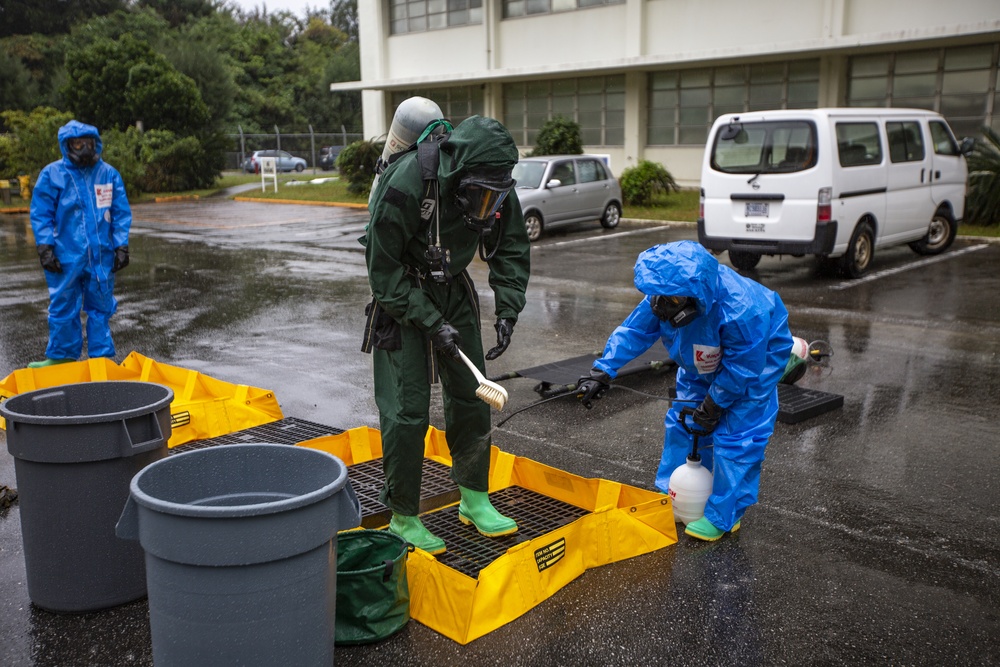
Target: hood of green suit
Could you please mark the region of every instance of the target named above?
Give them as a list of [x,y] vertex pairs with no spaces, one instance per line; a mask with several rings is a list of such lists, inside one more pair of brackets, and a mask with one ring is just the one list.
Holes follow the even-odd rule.
[[495,119],[479,116],[472,116],[460,123],[441,146],[441,156],[438,173],[442,196],[453,193],[461,178],[468,170],[479,166],[500,167],[512,169],[518,160],[519,154],[513,138],[504,126]]

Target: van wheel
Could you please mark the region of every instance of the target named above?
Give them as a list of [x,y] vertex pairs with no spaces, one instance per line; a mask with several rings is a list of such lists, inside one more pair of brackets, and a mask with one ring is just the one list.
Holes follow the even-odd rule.
[[940,212],[935,215],[930,224],[926,235],[920,240],[908,244],[913,251],[921,255],[933,255],[941,253],[951,245],[957,232],[957,226],[949,213]]
[[840,265],[843,272],[850,278],[860,278],[869,268],[873,259],[874,247],[874,235],[871,225],[866,222],[862,222],[855,229],[845,254],[841,259]]
[[621,216],[621,210],[617,203],[612,202],[607,205],[601,220],[602,226],[607,229],[612,229],[618,226]]
[[761,254],[750,252],[730,249],[728,252],[729,258],[734,267],[743,271],[749,271],[755,268],[758,264],[761,258]]
[[537,241],[540,237],[542,232],[543,224],[541,216],[537,212],[533,211],[524,216],[525,223],[528,239],[531,243]]

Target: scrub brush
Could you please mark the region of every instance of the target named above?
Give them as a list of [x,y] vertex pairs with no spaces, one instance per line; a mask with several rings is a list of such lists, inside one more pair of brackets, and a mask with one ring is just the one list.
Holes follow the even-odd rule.
[[502,410],[508,398],[506,390],[498,384],[487,379],[483,375],[476,367],[470,359],[459,349],[458,352],[459,357],[468,367],[479,382],[479,386],[476,391],[476,396],[489,405],[497,410]]

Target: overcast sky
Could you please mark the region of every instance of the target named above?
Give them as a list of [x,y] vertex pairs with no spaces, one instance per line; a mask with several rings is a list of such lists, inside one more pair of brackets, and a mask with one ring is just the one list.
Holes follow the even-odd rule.
[[305,17],[305,10],[307,6],[313,9],[327,9],[330,3],[329,0],[228,0],[233,4],[238,6],[246,10],[252,10],[255,6],[259,7],[265,5],[269,13],[285,10],[290,11],[299,17]]

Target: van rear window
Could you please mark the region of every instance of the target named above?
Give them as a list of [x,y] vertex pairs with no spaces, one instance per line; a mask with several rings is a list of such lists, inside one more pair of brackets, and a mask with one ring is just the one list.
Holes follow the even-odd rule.
[[711,150],[711,167],[718,171],[737,174],[788,173],[806,170],[817,164],[817,142],[815,125],[809,121],[791,121],[735,122],[723,127],[717,132]]

